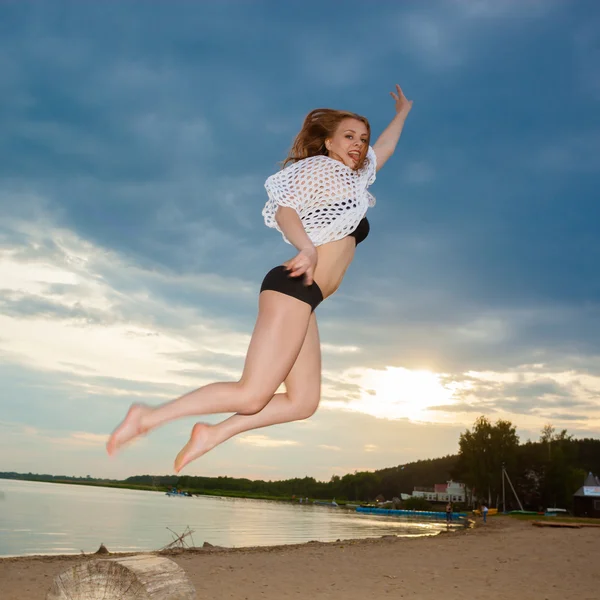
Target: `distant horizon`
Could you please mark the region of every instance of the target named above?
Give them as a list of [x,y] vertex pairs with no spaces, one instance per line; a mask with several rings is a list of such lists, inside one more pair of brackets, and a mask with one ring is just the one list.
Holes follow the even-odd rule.
[[[192,477],[220,478],[243,479],[250,479],[244,476],[236,477],[229,475],[206,475],[200,474],[188,475],[184,473],[165,473],[161,474],[145,473],[140,473],[133,475],[129,475],[122,479],[114,479],[97,477],[89,475],[73,475],[30,472],[6,471],[0,471],[0,479],[4,475],[12,474],[17,475],[47,476],[54,477],[65,477],[77,479],[89,479],[101,481],[105,480],[122,481],[134,477],[171,477],[175,478]],[[315,478],[309,474],[303,476],[280,479],[269,481],[281,481],[291,479],[302,479],[306,477],[311,478],[326,484],[331,478],[327,480]],[[406,464],[414,464],[420,462],[439,460],[457,455],[451,454],[430,459],[417,460]],[[407,465],[400,464],[393,466],[383,467],[371,470],[366,472],[374,472],[389,469],[400,468]]]
[[[205,474],[167,473],[153,473],[147,472],[128,475],[119,479],[103,477],[99,477],[91,475],[69,475],[65,473],[57,474],[37,472],[0,471],[0,479],[5,478],[4,475],[22,475],[58,477],[64,477],[76,479],[88,479],[102,481],[123,481],[135,477],[158,477],[165,478],[170,477],[178,479],[185,477],[225,478],[238,479],[249,479],[253,481],[262,480],[259,478],[251,478],[245,475],[237,476],[222,474],[213,474],[209,475]],[[418,459],[407,463],[401,463],[389,466],[383,466],[376,469],[365,470],[362,472],[375,472],[394,469],[403,469],[408,466],[430,461],[442,460],[459,456],[459,451],[431,458]],[[261,479],[264,481],[284,481],[294,479],[312,478],[319,482],[326,483],[330,481],[333,475],[326,479],[320,479],[309,474],[298,476],[273,479]],[[573,441],[580,441],[591,440],[600,441],[600,436],[579,437],[573,436]],[[543,444],[542,440],[519,440],[519,446],[530,443],[537,444]],[[341,477],[348,474],[352,474],[362,471],[355,470],[339,475]]]
[[104,450],[107,437],[133,402],[162,403],[209,382],[238,379],[255,319],[259,286],[266,271],[290,257],[291,247],[263,223],[264,180],[277,170],[309,110],[326,105],[367,115],[375,140],[394,113],[390,92],[397,83],[414,104],[396,151],[371,188],[377,204],[367,212],[372,232],[360,247],[339,291],[316,309],[323,352],[322,405],[310,420],[257,430],[236,437],[185,468],[181,474],[279,480],[309,475],[318,480],[456,453],[460,434],[481,414],[514,422],[521,439],[536,439],[547,422],[581,439],[600,432],[600,290],[598,286],[600,157],[599,3],[591,2],[493,0],[384,3],[345,2],[344,7],[320,2],[150,3],[35,2],[0,3],[2,87],[0,193],[0,470],[59,472],[122,480],[130,473],[170,471],[196,420],[214,423],[227,415],[184,419],[157,430],[110,459]]

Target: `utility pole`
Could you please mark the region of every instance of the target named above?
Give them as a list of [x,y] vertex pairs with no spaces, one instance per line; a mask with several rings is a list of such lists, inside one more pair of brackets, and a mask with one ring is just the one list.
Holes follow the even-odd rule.
[[504,477],[505,471],[505,463],[502,463],[502,496],[503,500],[502,501],[503,513],[507,513],[506,509],[505,490],[505,475]]
[[503,474],[503,485],[504,483],[504,476],[506,477],[521,510],[522,511],[524,510],[520,500],[510,479],[503,464],[502,470]]

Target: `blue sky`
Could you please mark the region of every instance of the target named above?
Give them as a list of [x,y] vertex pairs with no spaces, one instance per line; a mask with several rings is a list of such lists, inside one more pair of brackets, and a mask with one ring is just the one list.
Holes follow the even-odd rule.
[[0,470],[119,477],[142,473],[168,473],[195,420],[190,418],[164,427],[109,461],[103,442],[132,401],[162,402],[207,382],[237,378],[255,318],[257,292],[265,272],[290,256],[290,247],[263,224],[264,180],[277,169],[306,113],[317,106],[337,107],[367,115],[377,136],[394,114],[389,92],[397,82],[415,103],[395,156],[382,169],[372,190],[378,203],[369,213],[372,234],[361,246],[340,290],[318,309],[324,364],[322,406],[311,420],[260,430],[235,438],[187,468],[189,474],[245,476],[270,479],[309,475],[322,479],[360,469],[374,469],[456,452],[458,435],[480,414],[514,421],[523,439],[534,438],[548,421],[579,436],[597,436],[600,417],[599,205],[600,163],[600,5],[590,1],[445,0],[422,2],[39,2],[0,3],[0,211]]

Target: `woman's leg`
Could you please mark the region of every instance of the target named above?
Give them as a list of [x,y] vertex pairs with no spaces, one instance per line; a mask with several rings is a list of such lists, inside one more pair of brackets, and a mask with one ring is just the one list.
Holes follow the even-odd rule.
[[275,392],[288,375],[297,358],[305,339],[311,312],[310,305],[293,297],[267,289],[260,294],[258,317],[249,347],[241,380],[234,382],[209,384],[167,403],[154,407],[137,404],[131,407],[125,419],[112,434],[107,444],[107,452],[112,455],[120,446],[162,424],[185,416],[233,412],[251,414],[259,412],[272,398]]
[[272,399],[260,412],[250,415],[236,414],[215,425],[198,423],[194,426],[190,440],[178,455],[175,461],[175,470],[180,471],[185,465],[201,456],[219,444],[242,432],[282,423],[309,418],[316,410],[320,401],[321,379],[321,359],[320,342],[315,314],[312,313],[305,339],[297,359],[285,381],[286,393],[276,394]]

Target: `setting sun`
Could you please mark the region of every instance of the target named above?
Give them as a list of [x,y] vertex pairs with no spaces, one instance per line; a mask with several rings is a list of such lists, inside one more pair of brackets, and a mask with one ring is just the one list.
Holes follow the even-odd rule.
[[384,370],[367,369],[359,377],[357,383],[363,389],[360,399],[352,401],[348,408],[383,418],[406,418],[417,421],[422,420],[438,420],[426,414],[429,407],[440,405],[450,404],[455,390],[440,383],[442,375],[425,370],[412,371],[404,368],[388,367]]

